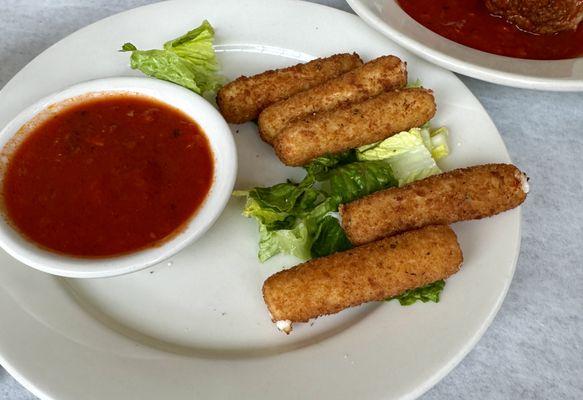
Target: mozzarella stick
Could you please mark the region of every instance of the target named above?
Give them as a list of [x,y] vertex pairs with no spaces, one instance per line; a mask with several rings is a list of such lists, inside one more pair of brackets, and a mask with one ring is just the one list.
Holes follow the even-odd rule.
[[397,57],[393,56],[382,56],[323,84],[293,95],[287,99],[271,105],[261,112],[258,121],[260,135],[265,142],[272,143],[279,132],[293,120],[318,112],[332,110],[350,103],[360,102],[384,92],[404,87],[407,82],[406,64]]
[[409,289],[417,288],[448,277],[458,271],[463,260],[462,253],[455,234],[448,226],[432,226],[384,239],[356,248],[309,261],[271,276],[265,282],[263,286],[264,300],[271,315],[278,328],[286,333],[290,333],[292,323],[305,322],[318,316],[336,313],[346,308],[372,301],[378,301],[398,295]]
[[263,109],[276,102],[287,98],[296,93],[303,91],[337,77],[362,65],[362,61],[356,53],[350,54],[345,53],[323,58],[281,69],[268,71],[250,77],[242,76],[222,87],[217,94],[217,104],[222,115],[229,123],[242,123],[256,119]]
[[519,206],[525,200],[528,189],[527,176],[514,166],[509,164],[487,164],[452,171],[430,177],[399,188],[386,189],[341,206],[340,211],[343,227],[350,241],[355,245],[359,245],[401,232],[429,225],[454,223],[458,221],[485,218]]
[[436,111],[436,107],[433,95],[430,91],[420,88],[414,88],[386,92],[363,102],[350,105],[339,109],[308,116],[290,124],[281,131],[274,140],[274,148],[277,155],[284,164],[291,166],[300,166],[306,164],[313,159],[323,155],[336,153],[383,140],[399,132],[423,125],[433,117]]

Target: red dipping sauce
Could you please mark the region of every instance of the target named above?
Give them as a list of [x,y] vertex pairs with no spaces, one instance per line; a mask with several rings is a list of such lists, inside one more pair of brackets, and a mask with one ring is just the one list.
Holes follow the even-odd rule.
[[3,209],[10,224],[30,240],[49,250],[70,255],[85,257],[114,256],[154,246],[180,231],[201,206],[209,192],[213,179],[213,158],[209,143],[204,133],[195,121],[181,111],[149,97],[131,94],[110,94],[85,99],[67,106],[33,128],[8,156],[2,188]]
[[575,58],[583,56],[583,23],[574,31],[568,31],[547,35],[536,35],[521,30],[512,24],[499,17],[491,15],[484,4],[483,0],[396,0],[403,10],[418,22],[434,32],[458,43],[493,54],[518,58],[544,60],[553,60]]

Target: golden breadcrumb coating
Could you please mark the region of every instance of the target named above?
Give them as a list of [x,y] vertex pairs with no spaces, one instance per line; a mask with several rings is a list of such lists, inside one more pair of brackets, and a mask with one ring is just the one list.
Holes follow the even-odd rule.
[[292,121],[317,112],[328,111],[353,103],[361,102],[384,92],[404,87],[407,83],[407,77],[406,64],[397,57],[393,56],[382,56],[340,76],[274,104],[263,110],[259,116],[258,122],[260,135],[265,142],[272,143],[279,132]]
[[446,224],[464,220],[478,219],[491,216],[518,206],[526,199],[526,176],[515,166],[508,164],[487,164],[447,172],[414,182],[403,187],[386,189],[341,206],[340,211],[343,227],[348,237],[353,244],[357,245],[366,243],[401,232],[429,225]]
[[356,53],[350,54],[345,53],[317,59],[312,61],[277,70],[270,70],[250,77],[242,76],[222,87],[217,94],[217,104],[222,115],[229,123],[242,123],[255,120],[263,109],[278,101],[285,99],[296,93],[303,91],[337,77],[362,65],[362,61]]
[[419,88],[412,88],[386,92],[360,103],[352,104],[342,108],[315,114],[298,120],[290,124],[280,131],[273,143],[277,155],[284,164],[291,166],[301,166],[322,155],[336,153],[383,140],[399,132],[423,125],[435,115],[436,109],[434,98],[430,90]]
[[372,301],[379,301],[448,277],[458,271],[464,259],[455,234],[448,226],[431,226],[384,239],[349,250],[309,261],[273,275],[266,280],[263,286],[263,294],[265,302],[274,322],[304,322],[322,315],[337,313],[346,308]]

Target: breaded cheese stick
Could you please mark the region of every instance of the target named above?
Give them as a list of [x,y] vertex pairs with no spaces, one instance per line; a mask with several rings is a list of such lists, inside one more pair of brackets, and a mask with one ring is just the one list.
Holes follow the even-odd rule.
[[263,286],[264,300],[276,326],[288,334],[291,330],[291,324],[295,322],[305,322],[318,316],[336,313],[346,308],[372,301],[377,301],[398,295],[409,289],[417,288],[448,277],[458,271],[463,260],[462,253],[455,234],[452,229],[444,225],[427,227],[387,238],[349,250],[309,261],[271,276],[265,282]]
[[256,119],[263,109],[276,102],[287,98],[296,93],[303,91],[327,81],[362,65],[362,61],[356,53],[350,54],[344,53],[299,64],[286,68],[275,70],[270,70],[250,77],[242,76],[222,87],[217,94],[217,104],[222,115],[229,123],[242,123]]
[[397,57],[393,56],[382,56],[340,76],[305,91],[297,93],[287,99],[271,105],[261,112],[258,121],[260,135],[264,141],[271,143],[280,131],[293,120],[318,112],[332,110],[350,103],[360,102],[384,92],[404,87],[407,82],[406,64]]
[[402,187],[383,190],[341,206],[342,225],[350,241],[355,245],[359,245],[401,232],[429,225],[448,224],[464,220],[478,219],[491,216],[518,206],[525,200],[528,189],[527,176],[514,166],[509,164],[488,164],[458,169],[417,181]]
[[336,153],[383,140],[399,132],[423,125],[433,117],[436,111],[436,107],[433,95],[429,90],[418,88],[414,88],[386,92],[360,103],[352,104],[342,108],[309,116],[293,122],[280,131],[273,143],[276,154],[284,164],[291,166],[301,166],[315,158],[330,153]]

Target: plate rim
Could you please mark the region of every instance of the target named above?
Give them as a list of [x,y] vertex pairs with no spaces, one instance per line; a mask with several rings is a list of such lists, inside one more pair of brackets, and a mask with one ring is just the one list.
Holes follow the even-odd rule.
[[[414,399],[424,394],[439,382],[457,366],[476,345],[493,321],[504,301],[514,276],[520,251],[521,239],[522,212],[520,206],[517,210],[517,248],[514,253],[511,269],[504,290],[499,296],[496,303],[474,334],[457,353],[433,373],[431,377],[402,397],[402,399]],[[130,13],[135,10],[165,3],[183,3],[187,1],[175,0],[167,0],[125,10],[96,21],[77,30],[67,35],[38,54],[23,67],[0,89],[0,93],[4,92],[7,86],[38,58],[50,49],[78,33],[93,26],[101,23],[106,20],[125,13]],[[35,396],[41,399],[54,400],[52,396],[44,392],[16,368],[15,369],[0,352],[0,363],[6,371]],[[320,8],[329,13],[341,13],[357,19],[361,18],[348,12],[326,5],[306,1],[286,0],[279,0],[269,3],[284,3],[291,6]],[[502,142],[505,157],[510,161],[510,157],[501,135],[481,103],[476,99],[483,113],[487,115],[495,129],[498,137]],[[397,46],[402,46],[405,50],[419,56],[415,51],[390,38],[385,36],[386,40],[396,42]],[[464,83],[450,71],[445,71],[462,84],[467,89]],[[353,2],[358,0],[347,0],[351,7]],[[370,29],[374,28],[367,23]],[[432,65],[437,68],[441,67]],[[470,92],[474,98],[476,97]]]
[[[453,57],[432,48],[400,32],[388,24],[366,5],[366,0],[346,0],[353,11],[372,28],[380,32],[389,39],[427,61],[454,72],[490,83],[517,88],[545,91],[568,92],[583,92],[583,79],[561,79],[543,78],[503,71],[479,65]],[[492,54],[489,56],[510,60],[515,58]]]

